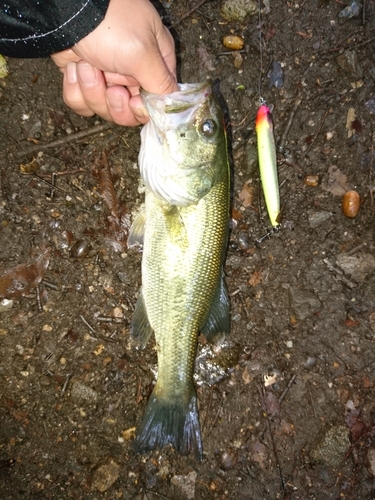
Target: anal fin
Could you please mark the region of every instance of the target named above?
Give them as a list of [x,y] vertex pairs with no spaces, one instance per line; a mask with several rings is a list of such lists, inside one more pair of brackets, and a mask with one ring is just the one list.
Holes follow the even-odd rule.
[[132,337],[140,347],[144,347],[147,343],[153,331],[148,319],[147,313],[141,289],[139,294],[130,328]]
[[222,274],[221,280],[212,302],[209,313],[201,329],[201,333],[205,336],[208,342],[214,343],[217,338],[223,334],[229,333],[230,327],[230,303],[226,286],[224,280],[224,275]]

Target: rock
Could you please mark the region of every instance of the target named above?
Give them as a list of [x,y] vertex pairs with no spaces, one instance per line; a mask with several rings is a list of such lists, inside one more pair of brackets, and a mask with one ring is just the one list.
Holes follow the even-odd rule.
[[308,221],[310,228],[314,229],[325,222],[330,219],[331,215],[331,212],[325,211],[319,211],[317,212],[310,212],[308,215]]
[[78,382],[73,382],[71,392],[71,397],[78,402],[87,402],[93,404],[97,402],[98,396],[97,392],[93,389],[85,385]]
[[195,471],[191,471],[188,475],[176,475],[171,478],[171,484],[175,487],[176,493],[179,498],[186,500],[194,500],[195,496],[195,486],[197,474]]
[[289,287],[289,303],[293,314],[298,320],[302,321],[306,319],[310,316],[315,312],[321,308],[321,303],[320,301],[313,292],[308,291],[293,287]]
[[13,307],[13,301],[14,300],[5,298],[0,301],[0,313],[8,311]]
[[311,452],[311,456],[317,461],[327,466],[336,467],[338,468],[342,466],[342,463],[346,453],[350,447],[350,443],[347,426],[334,426],[327,430],[318,440],[315,447]]
[[219,464],[221,469],[225,470],[229,470],[233,468],[237,463],[238,455],[236,451],[234,450],[224,450],[219,459]]
[[375,114],[375,97],[371,97],[370,99],[365,102],[365,106],[369,113],[371,114]]
[[224,0],[221,10],[221,14],[224,19],[230,22],[234,21],[238,21],[240,22],[244,21],[247,16],[256,14],[258,11],[258,2],[251,0]]
[[363,70],[358,60],[357,52],[353,50],[346,50],[335,59],[337,63],[341,69],[350,74],[357,79],[361,79],[363,76]]
[[375,447],[371,447],[373,448],[369,448],[367,452],[367,466],[369,473],[373,476],[375,476]]
[[339,13],[339,18],[345,18],[350,19],[356,17],[358,17],[361,11],[362,7],[360,3],[355,1],[353,1]]
[[93,488],[97,489],[98,491],[103,492],[107,491],[118,479],[119,475],[120,466],[112,460],[108,463],[98,467],[93,474],[92,483]]
[[281,62],[276,61],[272,61],[271,67],[270,70],[267,75],[269,78],[269,88],[275,87],[277,89],[283,88],[282,87],[284,83],[284,73]]
[[338,255],[337,260],[337,264],[342,270],[346,274],[352,277],[355,281],[359,283],[364,281],[368,275],[372,274],[375,270],[375,259],[372,254],[364,253],[358,253],[354,255],[350,255],[343,253]]

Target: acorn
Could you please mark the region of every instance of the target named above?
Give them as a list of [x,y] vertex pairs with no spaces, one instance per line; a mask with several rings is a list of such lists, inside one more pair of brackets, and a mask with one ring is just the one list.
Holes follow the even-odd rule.
[[355,218],[358,213],[360,206],[360,197],[358,192],[354,190],[350,190],[345,193],[343,197],[342,204],[342,210],[344,215],[349,218]]
[[244,44],[244,40],[242,37],[233,35],[228,35],[223,38],[223,45],[227,48],[233,50],[240,50],[243,48]]

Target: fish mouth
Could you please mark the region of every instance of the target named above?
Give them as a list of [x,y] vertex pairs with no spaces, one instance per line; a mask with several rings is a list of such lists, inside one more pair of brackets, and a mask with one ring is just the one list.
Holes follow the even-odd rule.
[[141,98],[157,130],[161,143],[164,130],[173,128],[182,123],[187,123],[193,120],[195,112],[207,99],[212,93],[212,83],[208,80],[201,83],[182,83],[178,84],[179,90],[165,95],[153,94],[141,89]]

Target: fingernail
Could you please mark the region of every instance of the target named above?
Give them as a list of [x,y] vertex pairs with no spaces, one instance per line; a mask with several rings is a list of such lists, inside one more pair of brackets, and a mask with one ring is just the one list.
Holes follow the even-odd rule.
[[66,66],[66,73],[67,79],[69,83],[73,84],[77,83],[77,64],[74,62],[68,62]]
[[143,119],[144,118],[149,118],[149,116],[145,107],[141,106],[140,107],[134,108],[133,109],[134,114],[139,118]]
[[81,83],[87,88],[92,88],[96,86],[97,84],[96,72],[94,67],[87,63],[79,63],[78,66],[78,72]]
[[107,96],[107,101],[109,106],[113,111],[118,112],[122,112],[124,109],[124,101],[122,95],[110,93]]

